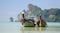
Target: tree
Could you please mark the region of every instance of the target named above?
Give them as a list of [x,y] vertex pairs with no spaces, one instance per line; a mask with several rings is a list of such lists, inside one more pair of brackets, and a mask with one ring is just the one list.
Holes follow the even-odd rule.
[[13,22],[14,18],[13,20],[13,17],[10,17],[10,21]]

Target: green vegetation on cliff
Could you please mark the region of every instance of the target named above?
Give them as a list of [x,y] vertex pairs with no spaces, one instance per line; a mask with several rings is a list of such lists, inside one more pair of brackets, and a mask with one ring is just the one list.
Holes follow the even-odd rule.
[[[29,3],[28,8],[25,12],[25,10],[22,11],[26,13],[24,13],[26,18],[27,17],[29,16],[27,15],[33,16],[37,16],[39,20],[39,18],[40,14],[44,15],[44,16],[46,20],[46,21],[55,22],[60,22],[60,9],[58,8],[45,9],[43,11],[40,7],[30,4]],[[21,14],[22,13],[18,14],[21,15]]]

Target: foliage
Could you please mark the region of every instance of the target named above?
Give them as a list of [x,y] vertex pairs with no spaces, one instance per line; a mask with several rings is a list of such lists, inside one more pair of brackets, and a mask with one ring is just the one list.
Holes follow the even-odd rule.
[[[28,5],[28,8],[27,11],[24,10],[25,13],[25,17],[27,17],[28,16],[28,13],[31,16],[33,15],[33,16],[37,16],[39,20],[39,17],[41,13],[41,15],[44,15],[45,19],[46,19],[46,21],[58,22],[58,21],[60,22],[60,9],[59,8],[44,9],[43,11],[40,7],[30,4]],[[20,14],[21,15],[21,13]],[[30,14],[29,13],[30,13]]]

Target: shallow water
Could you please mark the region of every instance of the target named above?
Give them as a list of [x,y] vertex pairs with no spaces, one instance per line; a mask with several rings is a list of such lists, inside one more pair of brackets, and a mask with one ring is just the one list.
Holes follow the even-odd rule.
[[22,27],[22,26],[20,22],[0,22],[0,33],[60,33],[60,23],[57,23],[47,22],[47,27]]

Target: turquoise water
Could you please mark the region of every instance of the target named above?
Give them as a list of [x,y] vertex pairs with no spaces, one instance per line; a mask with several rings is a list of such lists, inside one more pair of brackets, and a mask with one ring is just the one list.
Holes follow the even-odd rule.
[[0,22],[0,33],[60,33],[60,23],[57,23],[47,22],[47,27],[40,27],[42,28],[38,27],[22,27],[21,23],[19,22]]

